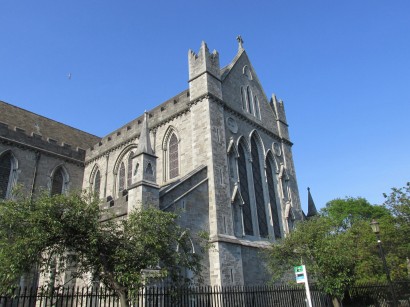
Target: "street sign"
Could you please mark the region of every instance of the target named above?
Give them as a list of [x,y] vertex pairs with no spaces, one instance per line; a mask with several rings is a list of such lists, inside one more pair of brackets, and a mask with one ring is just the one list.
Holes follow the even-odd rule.
[[299,266],[294,267],[294,271],[296,276],[296,282],[299,283],[305,283],[307,281],[306,277],[306,273],[305,266],[303,265]]
[[294,269],[296,280],[297,283],[304,283],[305,285],[307,299],[308,305],[310,307],[312,307],[309,285],[307,275],[305,264],[300,266],[295,266]]

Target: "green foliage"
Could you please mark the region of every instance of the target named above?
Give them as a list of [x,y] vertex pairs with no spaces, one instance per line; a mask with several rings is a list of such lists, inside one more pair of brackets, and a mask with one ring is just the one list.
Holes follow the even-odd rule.
[[92,272],[95,278],[116,290],[120,294],[126,296],[129,290],[153,279],[168,277],[176,283],[183,283],[188,281],[183,278],[182,267],[188,268],[196,274],[200,273],[200,258],[198,253],[192,253],[192,242],[188,230],[182,229],[175,223],[177,215],[152,208],[134,211],[125,219],[111,219],[107,212],[102,211],[99,207],[99,201],[87,195],[75,194],[51,196],[44,194],[32,200],[17,196],[15,200],[8,200],[0,202],[0,265],[0,292],[4,292],[16,284],[20,276],[36,267],[42,272],[48,271],[53,262],[58,259],[60,273],[68,269],[72,263],[76,265],[75,277]]
[[[392,264],[392,277],[395,278],[401,277],[408,267],[402,260],[403,259],[409,258],[410,252],[410,182],[407,182],[406,186],[399,188],[392,188],[390,194],[384,194],[385,199],[384,206],[391,211],[394,219],[393,225],[387,231],[386,236],[390,239],[391,243],[386,248],[393,251],[388,255],[388,259]],[[408,276],[410,276],[410,272],[408,272]]]
[[[406,278],[407,274],[405,269],[406,257],[401,251],[406,240],[398,233],[403,230],[394,216],[403,216],[406,211],[403,207],[403,203],[408,205],[408,194],[403,197],[404,191],[395,189],[394,196],[388,197],[389,205],[381,206],[372,206],[364,198],[356,198],[336,199],[329,202],[318,217],[305,221],[299,222],[293,232],[278,243],[273,244],[267,254],[270,269],[274,274],[274,280],[294,279],[292,267],[302,263],[306,265],[310,279],[317,283],[322,290],[334,297],[342,298],[346,289],[351,285],[364,282],[372,282],[385,281],[386,277],[379,254],[376,236],[371,231],[370,223],[371,219],[377,219],[380,224],[381,231],[380,235],[393,278],[398,279]],[[394,207],[397,212],[390,209]]]
[[326,216],[332,219],[336,224],[341,226],[342,229],[347,229],[353,225],[355,221],[377,219],[390,215],[389,211],[383,206],[372,205],[365,199],[360,197],[356,198],[351,197],[347,197],[344,199],[335,199],[327,203],[325,208],[321,209],[321,215]]

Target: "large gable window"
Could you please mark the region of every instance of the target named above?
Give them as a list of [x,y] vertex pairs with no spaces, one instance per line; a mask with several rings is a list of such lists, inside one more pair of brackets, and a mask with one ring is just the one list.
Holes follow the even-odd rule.
[[238,169],[239,173],[240,189],[242,197],[244,202],[243,209],[243,213],[244,233],[247,235],[253,235],[253,229],[252,216],[250,200],[249,191],[248,180],[248,176],[246,164],[246,154],[242,144],[239,144],[238,151],[239,155],[238,160]]
[[170,137],[169,142],[168,150],[169,172],[169,178],[171,179],[177,177],[179,174],[179,156],[178,140],[174,132]]
[[251,142],[252,161],[253,167],[253,176],[255,196],[257,212],[259,229],[259,233],[261,237],[268,237],[268,229],[266,215],[263,190],[262,181],[261,168],[259,156],[258,147],[254,137],[252,137]]
[[270,203],[270,207],[272,218],[274,233],[274,235],[276,239],[281,238],[281,234],[279,220],[279,214],[278,205],[276,199],[275,185],[274,176],[274,169],[272,161],[269,157],[266,164],[266,169],[268,188]]

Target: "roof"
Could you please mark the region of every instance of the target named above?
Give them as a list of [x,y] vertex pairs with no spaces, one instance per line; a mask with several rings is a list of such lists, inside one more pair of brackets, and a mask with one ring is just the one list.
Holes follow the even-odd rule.
[[100,140],[99,137],[80,130],[42,116],[2,101],[0,101],[0,123],[6,124],[10,130],[18,130],[30,136],[33,135],[41,136],[42,139],[51,141],[60,145],[69,145],[73,148],[79,147],[77,148],[87,149]]

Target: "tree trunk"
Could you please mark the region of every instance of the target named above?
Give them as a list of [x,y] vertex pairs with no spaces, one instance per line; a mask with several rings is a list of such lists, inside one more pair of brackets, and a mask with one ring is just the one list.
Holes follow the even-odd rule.
[[336,297],[333,297],[332,299],[333,307],[341,307],[341,305],[339,301]]
[[128,297],[128,293],[125,289],[125,291],[117,291],[119,298],[121,307],[129,307]]

